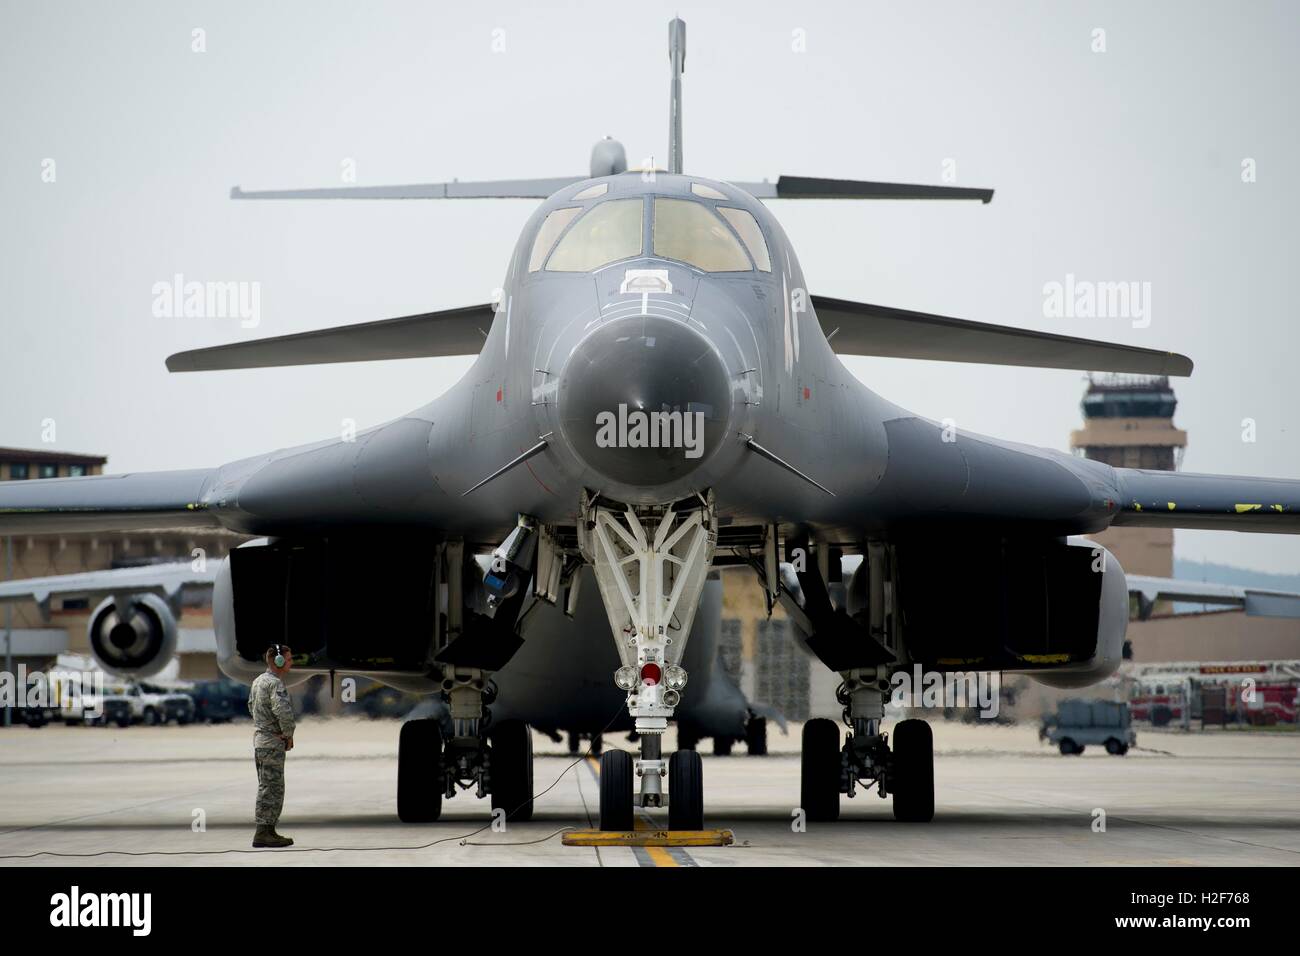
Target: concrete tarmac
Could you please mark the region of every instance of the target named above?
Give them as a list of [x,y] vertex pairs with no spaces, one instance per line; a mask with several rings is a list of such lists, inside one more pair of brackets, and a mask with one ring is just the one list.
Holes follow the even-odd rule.
[[[565,847],[559,841],[564,828],[597,826],[598,778],[594,761],[573,758],[546,737],[535,735],[535,785],[540,795],[533,821],[493,833],[487,803],[465,793],[445,802],[443,820],[432,825],[403,825],[395,815],[398,722],[304,719],[287,765],[287,799],[280,830],[298,841],[292,850],[251,850],[255,782],[250,724],[177,727],[0,729],[0,865],[530,865],[563,866],[926,865],[1300,865],[1300,734],[1293,732],[1139,732],[1138,749],[1116,758],[1095,747],[1079,757],[1063,757],[1037,740],[1035,728],[936,723],[936,817],[930,824],[898,824],[889,803],[870,792],[842,801],[842,820],[796,832],[794,812],[799,800],[798,725],[785,737],[772,725],[769,757],[704,755],[706,826],[732,828],[736,846],[687,850]],[[666,826],[666,811],[647,811],[641,820]],[[606,745],[632,748],[618,735]]]

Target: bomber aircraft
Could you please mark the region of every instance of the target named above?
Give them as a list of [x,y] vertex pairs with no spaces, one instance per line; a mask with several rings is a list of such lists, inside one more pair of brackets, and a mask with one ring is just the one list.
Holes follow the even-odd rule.
[[[436,820],[444,798],[467,786],[522,798],[529,755],[520,735],[492,735],[493,678],[519,650],[528,596],[571,610],[590,567],[620,664],[612,676],[638,736],[639,754],[610,749],[601,755],[600,826],[631,830],[634,806],[667,806],[671,829],[701,829],[704,817],[702,762],[693,749],[664,754],[663,735],[691,687],[683,655],[711,568],[747,568],[795,621],[819,661],[840,674],[847,738],[830,719],[804,724],[800,802],[810,820],[832,820],[860,782],[892,797],[895,818],[923,822],[934,815],[932,739],[928,723],[909,719],[881,731],[891,675],[901,669],[1007,671],[1065,688],[1098,682],[1118,668],[1128,615],[1126,576],[1111,554],[1078,536],[1117,525],[1300,532],[1300,481],[1136,470],[946,428],[887,401],[846,371],[838,356],[859,355],[1188,376],[1186,356],[823,297],[810,290],[792,246],[764,199],[992,200],[992,190],[782,176],[773,183],[730,183],[683,172],[681,123],[686,24],[669,23],[671,82],[668,170],[628,170],[622,146],[604,139],[593,149],[589,175],[555,179],[231,193],[236,198],[541,198],[508,263],[499,302],[178,353],[166,363],[175,372],[477,354],[468,375],[426,406],[356,436],[288,448],[212,468],[6,483],[0,487],[0,534],[217,525],[260,538],[233,551],[217,570],[213,611],[222,669],[249,681],[272,641],[293,646],[296,677],[352,672],[444,698],[452,732],[435,719],[408,721],[400,732],[398,814],[404,821]],[[549,663],[561,689],[579,651],[558,648]],[[847,581],[839,580],[844,555],[862,557]]]

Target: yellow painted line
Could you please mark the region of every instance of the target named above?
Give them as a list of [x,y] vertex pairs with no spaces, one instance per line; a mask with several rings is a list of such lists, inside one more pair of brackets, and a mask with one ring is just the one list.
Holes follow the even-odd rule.
[[688,831],[676,831],[648,828],[628,831],[574,830],[566,832],[562,837],[562,844],[569,846],[611,846],[644,847],[649,851],[665,847],[716,846],[729,846],[734,844],[734,833],[727,829]]
[[1240,514],[1253,511],[1257,511],[1262,509],[1262,504],[1246,504],[1238,503],[1234,505],[1236,513]]
[[1176,509],[1176,503],[1171,501],[1167,503],[1168,507],[1168,510],[1172,511]]
[[1054,654],[1030,654],[1022,655],[1021,659],[1027,662],[1041,664],[1067,663],[1070,659],[1068,653],[1056,653]]
[[[645,857],[653,867],[679,867],[680,865],[676,858],[664,847],[656,845],[647,845],[639,848],[644,851]],[[653,819],[638,813],[634,821],[634,830],[638,833],[644,833],[655,829]]]
[[644,849],[646,853],[656,867],[679,867],[679,864],[665,848],[658,846],[649,846]]

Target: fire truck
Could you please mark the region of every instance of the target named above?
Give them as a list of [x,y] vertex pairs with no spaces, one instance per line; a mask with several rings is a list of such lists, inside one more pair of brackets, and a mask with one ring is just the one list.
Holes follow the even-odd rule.
[[1234,723],[1266,726],[1297,721],[1297,696],[1300,691],[1300,660],[1253,662],[1177,662],[1134,665],[1125,674],[1132,720],[1150,723],[1154,727],[1171,725],[1189,727],[1192,720],[1199,720],[1202,726]]

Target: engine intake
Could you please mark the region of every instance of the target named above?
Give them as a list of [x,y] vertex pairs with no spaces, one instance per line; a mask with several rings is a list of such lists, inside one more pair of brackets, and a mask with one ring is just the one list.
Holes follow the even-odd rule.
[[131,596],[129,608],[119,608],[117,598],[111,597],[100,603],[92,614],[88,628],[88,638],[92,656],[101,669],[115,676],[125,678],[141,678],[155,675],[169,663],[176,653],[178,632],[176,619],[164,600],[154,594],[140,594]]
[[[1121,661],[1129,607],[1125,574],[1117,559],[1105,548],[1089,539],[1031,539],[991,536],[984,538],[905,538],[894,547],[894,602],[902,623],[902,635],[909,658],[935,671],[997,671],[1028,674],[1041,683],[1065,688],[1091,685],[1114,673]],[[854,572],[847,591],[848,614],[866,620],[869,566],[864,561]]]
[[360,541],[298,542],[257,540],[234,549],[217,571],[213,594],[213,620],[221,671],[247,684],[266,669],[261,655],[272,642],[291,646],[296,664],[284,681],[291,686],[316,675],[340,674],[371,677],[403,690],[426,693],[439,685],[429,677],[440,603],[445,602],[446,584],[439,585],[435,564],[439,551],[433,542],[399,537],[375,537]]

